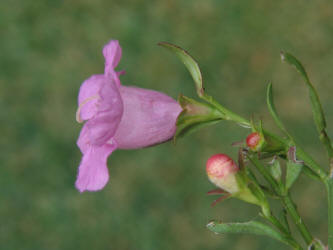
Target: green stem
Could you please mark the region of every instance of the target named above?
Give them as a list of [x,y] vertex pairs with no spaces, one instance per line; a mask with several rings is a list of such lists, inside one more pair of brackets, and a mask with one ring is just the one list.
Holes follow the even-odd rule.
[[323,171],[319,164],[314,161],[310,155],[303,150],[300,146],[296,145],[296,154],[298,158],[303,160],[305,164],[306,165],[319,176],[322,181],[324,182],[327,177],[327,175],[325,171]]
[[302,248],[298,242],[293,238],[289,232],[273,214],[269,215],[271,216],[265,217],[268,221],[269,221],[282,233],[288,238],[288,242],[294,249],[301,250]]
[[255,157],[248,157],[253,164],[255,165],[258,170],[269,183],[273,189],[277,194],[281,196],[282,201],[286,209],[290,215],[293,221],[297,227],[307,245],[311,244],[313,240],[313,238],[311,234],[308,230],[306,226],[300,216],[297,210],[295,205],[291,199],[291,198],[288,192],[288,194],[284,194],[283,195],[284,191],[277,181],[274,179],[265,167],[265,166],[260,163]]
[[330,138],[329,138],[325,129],[321,130],[323,131],[320,131],[319,137],[324,146],[325,147],[328,154],[329,160],[331,162],[333,158],[333,149]]
[[313,238],[311,234],[308,230],[302,219],[299,214],[295,205],[291,199],[290,194],[288,194],[286,195],[281,197],[282,201],[283,201],[284,205],[291,217],[301,234],[307,245],[309,245],[313,242]]
[[265,166],[261,164],[259,160],[258,159],[254,157],[248,156],[248,157],[252,163],[256,166],[256,168],[260,173],[266,180],[271,186],[274,191],[278,194],[281,194],[281,190],[282,191],[280,186],[277,182],[272,176]]
[[325,181],[327,191],[328,203],[328,250],[333,250],[333,179],[332,177],[328,179],[327,179],[326,183]]
[[251,126],[250,122],[246,119],[240,116],[235,113],[224,107],[216,101],[213,97],[206,94],[204,94],[201,98],[216,107],[217,111],[218,110],[224,115],[223,118],[227,120],[230,120],[245,126],[251,127]]
[[270,216],[266,217],[266,219],[267,219],[279,230],[283,233],[288,235],[289,233],[288,231],[272,213]]

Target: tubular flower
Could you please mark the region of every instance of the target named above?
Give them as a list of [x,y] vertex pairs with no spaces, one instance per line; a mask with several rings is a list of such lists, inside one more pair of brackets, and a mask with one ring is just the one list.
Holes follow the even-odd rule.
[[105,70],[104,74],[98,75],[94,75],[84,81],[80,88],[78,99],[78,107],[76,118],[78,122],[85,122],[80,133],[77,144],[83,155],[79,168],[77,179],[75,184],[77,189],[81,192],[86,191],[96,191],[102,189],[108,181],[109,177],[107,166],[107,158],[115,149],[133,149],[145,147],[160,143],[170,139],[174,134],[176,130],[176,121],[177,117],[181,111],[181,107],[174,99],[160,92],[135,87],[123,86],[118,77],[124,72],[116,72],[115,69],[119,62],[122,54],[121,48],[117,40],[112,40],[103,48],[103,54],[105,58]]

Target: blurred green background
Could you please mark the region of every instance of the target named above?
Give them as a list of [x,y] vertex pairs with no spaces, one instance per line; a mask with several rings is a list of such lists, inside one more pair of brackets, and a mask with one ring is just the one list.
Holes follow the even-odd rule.
[[[188,49],[201,65],[207,92],[234,111],[248,117],[253,114],[258,118],[263,118],[265,127],[276,131],[265,105],[266,82],[273,81],[278,109],[291,132],[318,161],[326,164],[325,153],[318,141],[304,84],[295,71],[280,62],[279,51],[283,49],[291,52],[303,62],[319,92],[327,116],[329,136],[333,136],[332,80],[333,76],[333,2],[329,0],[295,0],[291,1],[243,0],[238,1],[216,0],[172,0],[158,1],[136,0],[78,0],[74,1],[44,0],[5,0],[0,3],[0,187],[0,249],[48,250],[65,249],[164,250],[169,249],[289,249],[278,242],[266,238],[243,235],[214,235],[204,227],[212,218],[224,221],[245,221],[257,217],[258,208],[235,200],[229,200],[211,209],[210,204],[214,198],[206,195],[206,191],[214,188],[207,179],[205,172],[205,160],[213,154],[221,152],[236,156],[238,150],[230,146],[231,142],[243,140],[248,131],[226,122],[202,130],[179,141],[176,146],[169,143],[146,149],[130,151],[116,151],[109,159],[110,181],[104,190],[96,193],[80,193],[73,187],[81,155],[75,141],[82,125],[76,123],[77,94],[80,84],[92,74],[102,73],[104,68],[102,48],[111,38],[118,39],[123,49],[123,57],[119,68],[128,71],[122,78],[122,84],[160,90],[176,98],[179,93],[194,97],[195,93],[191,78],[183,65],[172,54],[155,45],[160,41],[169,41]],[[326,240],[326,204],[323,186],[303,176],[297,183],[293,195],[299,206],[301,213],[314,235]]]

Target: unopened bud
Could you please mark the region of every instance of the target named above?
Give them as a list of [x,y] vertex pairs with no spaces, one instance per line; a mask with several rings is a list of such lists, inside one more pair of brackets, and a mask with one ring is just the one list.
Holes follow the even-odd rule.
[[239,170],[238,166],[235,163],[230,157],[224,154],[216,154],[209,158],[206,164],[206,169],[209,180],[218,187],[232,194],[239,192],[239,186],[236,178],[236,174]]
[[252,151],[257,152],[261,150],[265,142],[264,136],[261,134],[257,132],[252,132],[254,133],[249,134],[246,139],[246,143],[247,145]]

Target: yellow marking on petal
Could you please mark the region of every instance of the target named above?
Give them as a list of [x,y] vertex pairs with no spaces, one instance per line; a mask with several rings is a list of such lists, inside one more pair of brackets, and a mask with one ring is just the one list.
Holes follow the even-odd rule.
[[80,116],[80,113],[83,106],[90,101],[97,99],[101,98],[100,97],[99,95],[93,95],[93,96],[86,98],[79,106],[76,113],[76,120],[78,123],[82,123],[83,121]]

